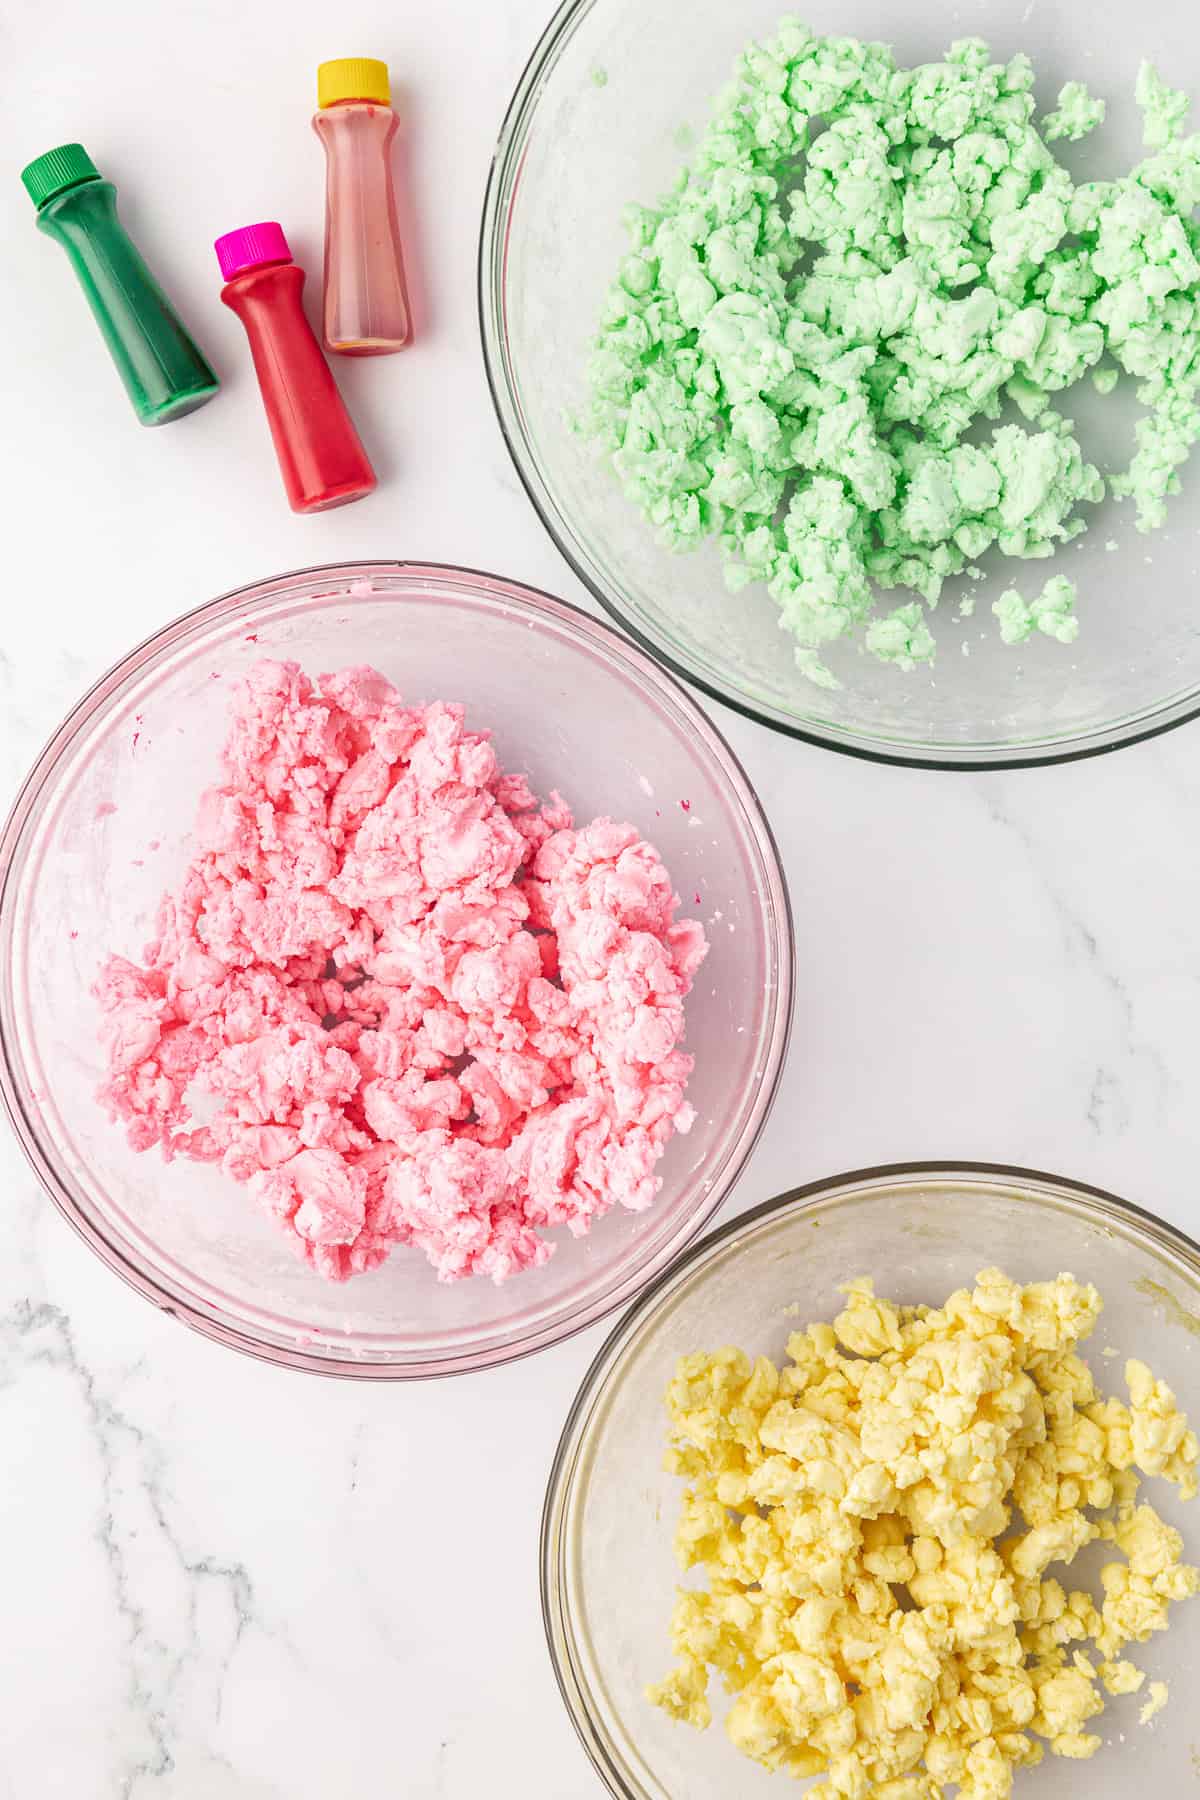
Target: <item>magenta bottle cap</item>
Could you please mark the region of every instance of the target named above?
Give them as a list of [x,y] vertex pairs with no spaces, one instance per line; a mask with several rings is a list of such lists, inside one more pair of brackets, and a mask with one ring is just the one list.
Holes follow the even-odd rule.
[[276,222],[260,222],[236,229],[219,237],[214,244],[223,280],[228,281],[237,274],[254,267],[270,263],[291,260],[291,253],[282,227]]

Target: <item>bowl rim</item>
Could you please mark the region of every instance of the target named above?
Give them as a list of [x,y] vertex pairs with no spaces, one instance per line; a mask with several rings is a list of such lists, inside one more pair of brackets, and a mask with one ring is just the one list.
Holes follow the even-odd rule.
[[844,735],[758,707],[737,687],[723,685],[689,665],[644,628],[608,587],[592,574],[573,529],[553,498],[523,425],[500,322],[510,236],[509,200],[521,177],[529,132],[541,94],[568,39],[601,0],[561,0],[527,58],[503,117],[488,171],[482,207],[476,263],[477,315],[485,374],[499,428],[519,480],[541,524],[576,578],[631,638],[676,677],[743,716],[782,735],[859,760],[899,768],[977,773],[1037,768],[1086,760],[1150,740],[1200,717],[1200,672],[1187,693],[1155,704],[1128,725],[1093,726],[1082,735],[1037,749],[999,744],[990,753],[890,747],[885,740],[850,731]]
[[724,1167],[671,1240],[640,1266],[617,1276],[607,1291],[564,1320],[541,1321],[518,1340],[493,1340],[483,1350],[455,1347],[428,1360],[410,1353],[387,1362],[337,1356],[268,1341],[211,1309],[198,1298],[190,1301],[140,1266],[87,1215],[61,1178],[28,1113],[15,1075],[14,1060],[23,1067],[12,1022],[11,928],[0,923],[0,1097],[18,1143],[44,1193],[91,1250],[135,1292],[204,1336],[266,1363],[341,1379],[383,1382],[441,1378],[505,1365],[567,1340],[625,1305],[704,1230],[743,1172],[769,1117],[788,1056],[795,989],[795,938],[787,877],[771,825],[752,781],[734,750],[689,689],[605,620],[526,582],[459,565],[422,560],[373,558],[304,567],[242,585],[182,613],[137,643],[93,682],[47,739],[21,783],[0,831],[0,922],[23,876],[23,833],[79,732],[145,663],[215,622],[277,598],[292,584],[332,581],[344,588],[370,577],[461,581],[499,605],[504,599],[557,622],[575,639],[592,639],[619,653],[636,674],[684,709],[731,793],[759,855],[763,876],[762,913],[776,923],[769,942],[776,963],[773,1013],[765,1029],[764,1078],[750,1098],[740,1135],[727,1154]]
[[1089,1183],[1019,1165],[964,1159],[931,1159],[870,1166],[821,1178],[782,1192],[734,1216],[693,1243],[639,1294],[606,1336],[583,1377],[569,1409],[552,1460],[543,1503],[538,1546],[541,1611],[546,1645],[559,1694],[590,1763],[614,1800],[651,1800],[646,1789],[622,1766],[590,1704],[591,1696],[572,1653],[575,1637],[561,1566],[570,1542],[563,1521],[587,1447],[590,1422],[607,1397],[623,1352],[633,1343],[643,1322],[702,1259],[763,1221],[792,1207],[802,1212],[870,1199],[869,1188],[900,1181],[924,1182],[955,1178],[985,1186],[1029,1187],[1032,1204],[1054,1206],[1065,1199],[1068,1207],[1119,1223],[1171,1253],[1187,1267],[1200,1289],[1200,1241],[1148,1210],[1108,1190]]

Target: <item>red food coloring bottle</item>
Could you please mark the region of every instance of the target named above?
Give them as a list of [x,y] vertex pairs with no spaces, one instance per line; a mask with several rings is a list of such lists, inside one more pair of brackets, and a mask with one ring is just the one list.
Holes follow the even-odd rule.
[[286,238],[278,223],[266,222],[238,229],[216,240],[215,247],[225,284],[220,299],[239,316],[248,337],[260,389],[289,503],[295,512],[310,513],[364,498],[376,487],[376,477],[323,354],[301,306],[305,272],[293,262]]

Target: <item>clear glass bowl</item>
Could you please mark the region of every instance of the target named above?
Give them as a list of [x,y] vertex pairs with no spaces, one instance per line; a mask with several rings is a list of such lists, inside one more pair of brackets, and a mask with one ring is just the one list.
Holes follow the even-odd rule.
[[[225,596],[172,624],[110,672],[67,718],[34,767],[0,841],[0,1031],[4,1098],[22,1143],[51,1198],[104,1260],[149,1299],[217,1340],[276,1362],[332,1374],[394,1378],[457,1372],[503,1361],[553,1343],[626,1301],[698,1232],[731,1188],[767,1116],[786,1049],[793,981],[787,890],[768,827],[740,765],[691,697],[618,633],[552,598],[481,573],[389,562],[326,568],[280,577]],[[89,991],[105,953],[141,954],[161,894],[183,873],[196,801],[216,770],[232,679],[262,656],[291,657],[313,672],[371,661],[412,700],[459,699],[494,735],[504,766],[525,770],[542,795],[557,784],[579,817],[627,816],[658,846],[690,912],[710,921],[712,949],[687,1004],[687,1045],[695,1054],[695,1126],[666,1150],[660,1199],[641,1216],[614,1210],[582,1241],[560,1234],[550,1263],[499,1288],[481,1280],[440,1286],[422,1255],[408,1250],[344,1286],[329,1285],[303,1265],[245,1191],[213,1167],[133,1153],[94,1099],[102,1073],[97,1013]]]
[[[1100,1358],[1105,1346],[1146,1360],[1200,1420],[1200,1247],[1157,1219],[1105,1192],[1027,1171],[982,1164],[885,1167],[811,1184],[737,1218],[692,1247],[624,1316],[596,1358],[568,1417],[550,1480],[542,1531],[543,1609],[557,1678],[577,1732],[609,1792],[622,1800],[768,1800],[808,1788],[758,1768],[736,1752],[721,1728],[720,1683],[713,1681],[714,1725],[703,1734],[673,1722],[644,1698],[645,1684],[663,1679],[672,1665],[668,1626],[679,1572],[671,1547],[682,1484],[663,1470],[666,1388],[679,1354],[731,1344],[780,1359],[797,1324],[833,1317],[842,1306],[837,1284],[859,1274],[873,1274],[880,1292],[902,1302],[939,1301],[991,1264],[1026,1282],[1067,1271],[1097,1284],[1106,1305],[1087,1352],[1103,1388],[1123,1392],[1120,1361]],[[1169,1633],[1130,1652],[1140,1666],[1171,1684],[1172,1703],[1151,1729],[1137,1726],[1137,1700],[1115,1701],[1097,1725],[1107,1740],[1085,1771],[1090,1800],[1125,1800],[1134,1791],[1181,1797],[1195,1786],[1196,1727],[1192,1697],[1200,1677],[1200,1600],[1179,1604]],[[1183,1532],[1191,1562],[1200,1561],[1200,1503],[1179,1504],[1165,1482],[1146,1482],[1145,1496]],[[1079,1766],[1048,1757],[1042,1768],[1016,1778],[1021,1800],[1077,1793]]]
[[[1200,478],[1194,457],[1162,531],[1143,538],[1127,505],[1090,509],[1089,531],[1050,563],[984,559],[985,581],[949,584],[932,622],[940,647],[935,666],[904,674],[840,645],[831,660],[845,687],[827,694],[800,676],[766,589],[727,593],[715,544],[681,557],[661,548],[596,449],[570,428],[587,400],[585,367],[604,297],[627,243],[620,216],[630,200],[653,205],[669,188],[741,49],[792,10],[818,31],[890,41],[905,64],[935,59],[955,36],[983,35],[1001,58],[1025,50],[1034,59],[1043,111],[1067,78],[1082,78],[1109,103],[1106,126],[1078,145],[1056,146],[1078,180],[1125,171],[1143,154],[1132,90],[1140,57],[1150,56],[1171,81],[1196,68],[1194,10],[1173,0],[1039,7],[984,0],[949,9],[883,0],[809,0],[790,9],[783,0],[574,0],[560,7],[525,70],[504,123],[485,199],[480,252],[480,309],[485,360],[502,429],[531,499],[563,554],[597,599],[659,658],[712,695],[774,727],[829,747],[885,761],[954,768],[1045,763],[1098,753],[1169,728],[1200,710],[1200,628],[1194,598],[1200,567]],[[1082,631],[1071,648],[1041,638],[1017,650],[1001,644],[989,606],[1007,584],[1032,594],[1053,569],[1077,580]],[[1102,403],[1086,381],[1062,400],[1093,462],[1122,466],[1128,460],[1132,409],[1120,391]],[[957,600],[965,589],[977,598],[972,620],[957,620]]]

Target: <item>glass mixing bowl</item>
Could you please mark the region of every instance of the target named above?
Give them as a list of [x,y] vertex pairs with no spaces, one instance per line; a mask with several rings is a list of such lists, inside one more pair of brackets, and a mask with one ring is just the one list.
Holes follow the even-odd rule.
[[[789,8],[783,0],[574,0],[560,7],[529,61],[503,125],[484,205],[480,260],[481,323],[486,364],[503,432],[531,499],[562,552],[599,601],[662,660],[711,694],[774,727],[826,746],[885,761],[954,768],[1044,763],[1098,753],[1166,729],[1200,710],[1200,619],[1193,599],[1200,567],[1200,478],[1194,457],[1162,532],[1140,536],[1128,505],[1089,508],[1090,530],[1049,563],[985,558],[984,581],[949,583],[932,623],[940,647],[935,665],[904,674],[841,644],[829,660],[845,686],[826,693],[798,674],[773,601],[760,585],[729,595],[715,544],[683,556],[663,550],[596,450],[569,423],[586,405],[585,367],[604,297],[626,247],[621,212],[630,200],[652,205],[669,189],[741,49],[792,11],[817,31],[890,41],[904,64],[936,59],[955,37],[982,34],[1001,58],[1026,50],[1035,62],[1042,111],[1050,108],[1063,80],[1080,77],[1109,103],[1107,123],[1080,144],[1055,147],[1078,180],[1123,172],[1143,154],[1133,84],[1141,56],[1153,58],[1168,80],[1186,80],[1196,64],[1194,10],[1173,0],[1041,7],[1004,0],[964,0],[952,9],[887,0],[814,0]],[[989,607],[1011,582],[1028,595],[1061,570],[1078,582],[1081,634],[1070,648],[1041,638],[1018,649],[1001,644]],[[1086,380],[1062,398],[1090,458],[1103,466],[1124,466],[1131,448],[1131,407],[1120,390],[1102,402]],[[956,604],[966,590],[977,600],[973,619],[958,620]]]
[[[22,1144],[53,1201],[105,1261],[148,1298],[215,1339],[274,1361],[331,1374],[394,1378],[457,1372],[507,1360],[557,1341],[626,1301],[695,1235],[727,1195],[767,1116],[786,1049],[792,987],[792,945],[785,883],[766,822],[738,761],[689,695],[621,635],[550,597],[487,575],[436,566],[392,563],[323,568],[281,577],[229,594],[171,624],[102,679],[61,726],[34,767],[0,840],[0,1025],[4,1097]],[[481,1280],[439,1286],[423,1255],[405,1250],[345,1286],[329,1285],[303,1265],[243,1189],[211,1166],[134,1154],[94,1098],[103,1071],[91,985],[108,951],[139,957],[162,893],[181,877],[197,798],[215,776],[233,678],[263,656],[294,658],[312,673],[367,661],[381,668],[410,700],[461,699],[474,723],[491,728],[504,767],[526,771],[540,795],[557,785],[580,820],[606,814],[632,820],[660,850],[690,913],[708,920],[712,947],[687,1004],[687,1045],[697,1059],[689,1096],[699,1114],[690,1134],[674,1138],[660,1165],[664,1187],[655,1205],[640,1216],[615,1210],[584,1240],[560,1234],[550,1263],[499,1288]]]
[[[810,1787],[767,1772],[738,1754],[722,1731],[723,1692],[713,1680],[714,1725],[703,1733],[673,1722],[644,1698],[645,1684],[663,1679],[673,1665],[668,1626],[679,1572],[671,1544],[683,1484],[663,1470],[665,1392],[679,1354],[731,1344],[781,1360],[789,1333],[812,1320],[831,1320],[844,1304],[837,1286],[855,1275],[874,1274],[879,1292],[902,1302],[939,1302],[990,1264],[1025,1282],[1066,1271],[1097,1284],[1106,1306],[1086,1351],[1104,1390],[1123,1392],[1122,1361],[1102,1359],[1105,1347],[1146,1360],[1196,1420],[1200,1417],[1200,1245],[1112,1194],[1026,1171],[984,1164],[887,1167],[819,1182],[771,1200],[698,1242],[625,1315],[593,1363],[567,1421],[552,1471],[542,1530],[543,1609],[558,1682],[577,1730],[608,1791],[620,1800],[777,1800]],[[1200,1741],[1192,1699],[1200,1673],[1200,1599],[1174,1608],[1170,1632],[1128,1653],[1154,1678],[1169,1682],[1173,1701],[1151,1729],[1138,1727],[1138,1700],[1113,1701],[1097,1725],[1106,1740],[1083,1777],[1090,1800],[1125,1800],[1135,1790],[1180,1797],[1194,1788]],[[1048,1757],[1040,1769],[1016,1777],[1020,1800],[1046,1800],[1079,1792],[1079,1765]],[[1146,1481],[1144,1496],[1183,1532],[1192,1562],[1200,1561],[1200,1503],[1180,1504],[1166,1482]]]

